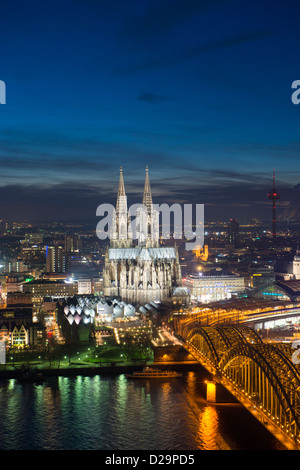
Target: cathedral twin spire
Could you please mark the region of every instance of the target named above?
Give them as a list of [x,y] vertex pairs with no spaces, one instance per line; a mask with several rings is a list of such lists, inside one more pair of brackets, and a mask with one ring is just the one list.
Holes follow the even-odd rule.
[[123,176],[123,170],[121,166],[120,169],[120,174],[118,190],[118,197],[121,196],[126,196],[125,189],[124,181]]
[[[143,200],[143,205],[148,208],[147,209],[151,210],[152,204],[152,199],[150,183],[149,176],[149,170],[147,165],[146,167],[146,173],[144,189]],[[121,165],[120,169],[120,173],[118,189],[117,200],[117,207],[119,203],[119,197],[122,196],[126,196],[124,181],[123,174],[123,169]]]
[[148,165],[146,168],[146,173],[144,189],[143,200],[143,204],[147,209],[148,212],[151,212],[152,208],[152,198],[150,184],[148,170]]
[[[123,168],[120,166],[120,173],[117,198],[115,219],[114,219],[113,224],[112,245],[116,247],[129,247],[132,243],[132,234],[130,226],[130,216],[128,212],[127,202],[123,174]],[[152,198],[149,176],[148,165],[146,168],[146,173],[143,197],[143,205],[146,209],[146,214],[139,220],[142,220],[142,225],[147,228],[144,230],[139,230],[138,226],[136,231],[139,231],[138,238],[139,243],[145,244],[147,240],[153,239],[152,238],[154,228],[155,238],[157,242],[153,241],[156,247],[158,242],[158,222],[153,218],[157,215],[153,209]]]

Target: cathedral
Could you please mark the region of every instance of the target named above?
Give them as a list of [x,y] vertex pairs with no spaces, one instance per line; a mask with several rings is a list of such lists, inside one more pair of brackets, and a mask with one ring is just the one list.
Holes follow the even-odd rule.
[[160,245],[159,238],[159,214],[153,205],[150,185],[148,167],[146,173],[143,198],[141,207],[137,209],[135,228],[133,226],[130,212],[128,208],[122,169],[121,167],[117,198],[110,238],[110,245],[107,250],[105,258],[105,264],[103,276],[104,288],[104,296],[112,298],[118,297],[125,302],[143,305],[152,301],[163,301],[171,298],[174,292],[181,284],[181,272],[177,247],[165,247]]

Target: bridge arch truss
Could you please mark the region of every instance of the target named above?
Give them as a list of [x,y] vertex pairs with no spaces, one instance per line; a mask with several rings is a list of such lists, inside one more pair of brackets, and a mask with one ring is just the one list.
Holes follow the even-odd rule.
[[300,373],[299,366],[292,363],[291,359],[293,351],[291,347],[286,345],[277,346],[263,342],[254,330],[245,326],[235,326],[231,327],[205,327],[193,328],[186,337],[186,343],[201,357],[208,361],[214,369],[216,378],[230,385],[232,389],[236,391],[236,396],[244,397],[248,400],[261,416],[265,416],[266,420],[270,421],[289,439],[296,443],[297,448],[300,448]]

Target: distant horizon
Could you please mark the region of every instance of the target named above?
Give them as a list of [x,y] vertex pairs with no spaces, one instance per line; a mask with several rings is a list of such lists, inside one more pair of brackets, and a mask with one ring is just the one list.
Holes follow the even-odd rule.
[[[116,168],[114,185],[110,189],[102,191],[101,186],[85,187],[83,184],[80,188],[70,185],[67,192],[60,184],[52,187],[34,188],[29,185],[22,187],[8,186],[0,187],[0,200],[6,199],[6,203],[1,209],[1,219],[10,222],[46,223],[48,220],[62,222],[83,221],[84,223],[98,220],[96,213],[97,206],[104,203],[115,205],[117,197],[117,189],[119,172]],[[153,180],[150,170],[150,182],[154,204],[193,204],[204,204],[205,220],[209,222],[218,221],[226,222],[233,218],[242,221],[250,221],[255,218],[265,222],[271,221],[272,202],[267,197],[268,192],[271,188],[272,181],[270,177],[269,185],[244,188],[240,185],[230,187],[226,190],[206,184],[204,188],[183,187],[177,179],[178,195],[176,193],[176,189],[165,191],[163,180]],[[277,218],[278,222],[288,219],[300,220],[300,189],[298,184],[293,187],[280,187],[280,183],[276,182],[277,189],[281,196],[277,204]],[[138,183],[127,182],[126,173],[124,177],[128,205],[142,202],[143,186],[143,173]],[[230,203],[231,199],[235,199],[235,204]],[[4,193],[1,197],[1,190]]]
[[[75,219],[62,219],[40,220],[18,219],[0,219],[0,223],[2,222],[10,224],[20,224],[31,225],[34,227],[40,226],[49,227],[56,225],[56,224],[61,226],[65,225],[84,226],[89,226],[91,229],[94,225],[96,233],[96,225],[100,218],[95,216],[95,218],[82,218],[82,217]],[[269,226],[271,232],[271,225],[272,221],[271,217],[264,219],[259,218],[255,217],[245,218],[238,218],[234,217],[232,218],[217,219],[205,220],[204,224],[229,224],[231,219],[236,219],[240,226],[248,225],[252,225],[254,226],[256,222],[265,226]],[[288,218],[278,220],[277,223],[278,227],[291,223],[294,224],[300,224],[300,220],[297,218],[290,218],[286,217]]]

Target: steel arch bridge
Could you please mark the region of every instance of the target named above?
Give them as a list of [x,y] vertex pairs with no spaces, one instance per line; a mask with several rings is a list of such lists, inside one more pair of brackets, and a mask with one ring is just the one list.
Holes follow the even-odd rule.
[[270,431],[288,448],[300,449],[300,370],[298,365],[293,364],[292,355],[295,350],[289,345],[275,345],[268,343],[264,343],[254,330],[246,326],[230,326],[228,327],[196,327],[187,333],[184,346],[213,376],[215,381],[223,385]]

